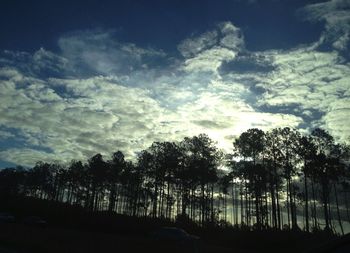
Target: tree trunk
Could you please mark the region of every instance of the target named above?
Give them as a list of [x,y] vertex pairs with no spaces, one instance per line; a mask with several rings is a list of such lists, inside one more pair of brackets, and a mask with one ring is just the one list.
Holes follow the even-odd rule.
[[344,193],[344,199],[346,210],[347,217],[347,221],[350,222],[350,218],[349,209],[348,200],[347,191],[345,188]]
[[308,203],[308,191],[307,178],[305,170],[305,167],[306,165],[304,161],[304,182],[305,198],[305,227],[307,232],[310,232],[309,227],[309,215],[308,210],[309,212],[308,208],[309,210]]
[[328,205],[328,189],[327,182],[324,181],[328,179],[323,179],[322,189],[323,201],[324,217],[326,224],[325,230],[330,230],[329,218]]
[[339,208],[338,195],[337,193],[336,184],[333,184],[334,188],[336,202],[337,212],[338,220],[340,228],[341,230],[343,236],[344,234],[344,232],[342,222]]
[[314,227],[316,228],[318,227],[317,218],[316,200],[314,185],[314,180],[311,180],[312,193],[313,203],[313,209],[314,223]]

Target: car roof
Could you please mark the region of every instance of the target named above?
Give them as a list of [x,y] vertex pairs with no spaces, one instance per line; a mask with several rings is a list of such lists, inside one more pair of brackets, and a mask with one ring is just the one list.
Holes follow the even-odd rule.
[[177,230],[183,230],[183,229],[175,227],[163,227],[160,229],[164,229]]

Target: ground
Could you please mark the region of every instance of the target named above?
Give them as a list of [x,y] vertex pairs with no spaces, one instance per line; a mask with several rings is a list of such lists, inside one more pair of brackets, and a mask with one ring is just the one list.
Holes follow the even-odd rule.
[[[74,229],[51,227],[42,228],[29,226],[21,224],[0,224],[0,253],[19,253],[42,252],[58,253],[64,252],[68,253],[72,252],[77,253],[127,252],[173,252],[175,248],[168,245],[155,245],[152,239],[144,236],[125,236],[118,234],[105,233],[101,232],[86,231]],[[206,242],[201,242],[200,252],[207,253],[233,252],[232,249],[210,244]],[[235,250],[234,252],[240,252],[254,253],[257,252],[240,250],[240,251]]]

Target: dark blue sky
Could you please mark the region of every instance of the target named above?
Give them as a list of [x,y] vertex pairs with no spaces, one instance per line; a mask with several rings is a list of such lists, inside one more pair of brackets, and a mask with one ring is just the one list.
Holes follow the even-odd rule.
[[26,1],[2,0],[0,7],[0,168],[16,164],[31,166],[38,160],[67,162],[73,159],[86,159],[97,153],[107,156],[119,149],[129,158],[133,158],[139,151],[148,147],[153,141],[180,140],[184,137],[206,132],[225,152],[231,152],[233,139],[248,128],[257,127],[267,131],[277,127],[294,127],[305,133],[316,127],[327,129],[339,142],[350,142],[350,0],[303,1],[299,0],[233,0],[163,1],[159,0],[97,1]]
[[135,43],[139,46],[144,47],[150,46],[169,51],[175,51],[178,43],[185,38],[193,34],[201,33],[209,29],[217,22],[230,21],[243,30],[246,38],[246,47],[250,50],[259,50],[292,47],[301,43],[309,43],[318,39],[322,30],[323,23],[312,24],[296,17],[296,10],[308,4],[322,1],[287,0],[283,1],[255,1],[243,0],[239,1],[223,0],[219,2],[207,0],[199,1],[164,1],[160,0],[108,1],[20,1],[6,0],[1,2],[0,17],[0,25],[1,33],[0,48],[12,50],[35,51],[40,46],[50,50],[57,50],[57,39],[63,34],[75,30],[92,29],[99,28],[116,30],[118,39],[122,41]]

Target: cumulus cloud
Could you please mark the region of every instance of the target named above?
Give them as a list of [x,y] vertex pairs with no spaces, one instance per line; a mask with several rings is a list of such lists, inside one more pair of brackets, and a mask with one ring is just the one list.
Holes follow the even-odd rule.
[[218,39],[218,32],[214,30],[214,31],[205,32],[205,33],[200,35],[200,36],[194,38],[190,38],[186,39],[183,41],[178,45],[178,49],[184,57],[189,58],[187,57],[192,57],[204,50],[213,46],[217,43]]
[[239,51],[244,48],[244,38],[242,33],[240,29],[232,24],[231,22],[225,22],[218,24],[218,25],[221,35],[220,41],[220,45],[224,47],[230,48],[230,49],[235,51]]
[[188,38],[184,40],[178,45],[178,49],[185,58],[189,58],[194,57],[198,54],[205,50],[209,49],[218,44],[224,47],[237,51],[241,50],[244,46],[244,39],[241,30],[230,22],[223,22],[216,25],[213,30],[204,33],[197,36],[193,36],[192,38]]
[[224,63],[233,60],[239,52],[244,49],[244,39],[240,29],[229,22],[225,22],[217,24],[213,30],[205,33],[193,38],[186,39],[179,44],[178,48],[182,55],[186,58],[184,64],[183,69],[188,72],[198,71],[200,72],[207,71],[216,72],[219,67]]
[[310,115],[310,110],[317,110],[320,116],[317,122],[313,122],[309,127],[323,127],[327,129],[340,140],[344,141],[348,139],[350,128],[350,124],[349,117],[344,117],[350,113],[347,105],[349,101],[350,81],[350,66],[342,56],[337,51],[326,52],[322,52],[305,48],[301,48],[282,52],[278,51],[270,52],[275,69],[258,84],[267,92],[264,92],[257,103],[259,105],[267,105],[271,107],[286,106],[292,106],[297,105],[306,115]]
[[16,136],[10,132],[2,130],[0,130],[0,140],[5,140],[10,138],[14,138]]
[[183,69],[188,72],[199,71],[199,72],[208,71],[216,72],[218,68],[222,65],[223,62],[227,62],[233,60],[235,57],[237,53],[226,48],[219,47],[215,47],[204,51],[192,58],[187,59],[184,63],[184,67]]
[[299,9],[299,14],[305,19],[313,22],[317,22],[324,21],[326,24],[326,29],[320,39],[319,43],[321,47],[327,46],[331,46],[335,49],[345,51],[343,50],[349,49],[350,22],[350,2],[347,0],[332,0],[327,2],[312,4],[308,5],[300,10]]
[[[5,51],[0,56],[0,139],[9,146],[0,152],[0,160],[31,166],[38,160],[56,160],[85,159],[98,152],[107,155],[116,150],[122,150],[128,158],[134,157],[137,152],[147,147],[154,141],[177,140],[204,132],[217,141],[220,148],[230,151],[233,138],[248,128],[257,127],[266,130],[282,126],[310,128],[317,126],[325,127],[340,140],[347,140],[350,131],[349,127],[350,65],[340,52],[319,50],[319,42],[293,49],[250,52],[245,49],[243,32],[232,23],[224,22],[216,25],[208,32],[183,40],[178,46],[181,56],[176,59],[169,57],[161,50],[142,48],[131,43],[120,43],[112,31],[79,31],[64,35],[58,41],[60,51],[56,53],[41,49],[33,53]],[[9,145],[9,138],[12,144],[18,142],[22,147]]]
[[[121,148],[130,156],[135,150],[134,141],[143,143],[136,148],[145,148],[151,142],[144,139],[145,133],[152,130],[158,123],[161,114],[166,114],[153,99],[148,96],[146,91],[135,88],[126,88],[115,83],[107,78],[99,77],[81,80],[59,79],[51,79],[46,82],[19,76],[19,72],[13,71],[11,77],[8,70],[4,70],[7,79],[1,89],[1,125],[19,130],[26,141],[26,145],[44,147],[53,151],[52,155],[65,160],[75,157],[83,158],[91,155],[95,152],[109,153],[116,149]],[[55,93],[53,88],[62,87],[70,94],[70,98],[64,98]],[[8,155],[3,155],[2,159],[10,159]],[[22,86],[23,81],[28,84]],[[38,155],[37,151],[32,155]]]

